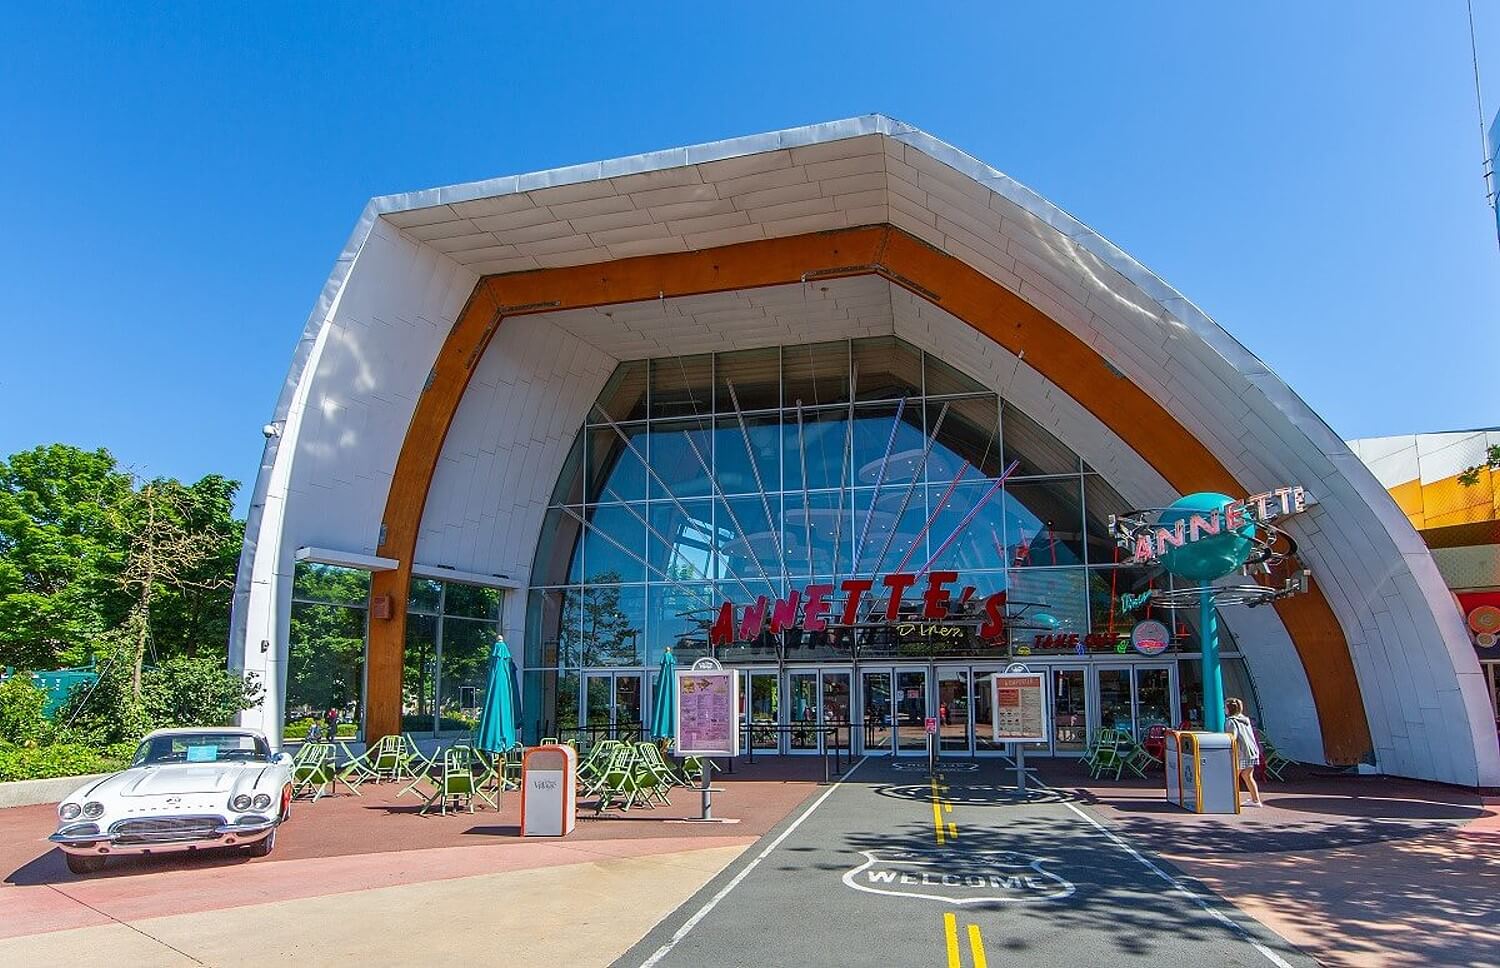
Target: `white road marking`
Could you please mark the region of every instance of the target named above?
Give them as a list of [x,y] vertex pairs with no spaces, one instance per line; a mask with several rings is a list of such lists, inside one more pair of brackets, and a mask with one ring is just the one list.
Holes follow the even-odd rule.
[[1191,900],[1199,907],[1245,940],[1278,968],[1293,968],[1290,964],[1278,954],[1258,941],[1241,925],[1204,899],[1178,879],[1169,874],[1143,855],[1102,823],[1065,798],[1062,804],[1096,829],[1109,840],[1177,891]]
[[863,764],[868,757],[864,756],[812,804],[792,823],[682,925],[668,940],[643,962],[641,968],[652,968],[671,952],[701,921],[771,853],[786,839]]

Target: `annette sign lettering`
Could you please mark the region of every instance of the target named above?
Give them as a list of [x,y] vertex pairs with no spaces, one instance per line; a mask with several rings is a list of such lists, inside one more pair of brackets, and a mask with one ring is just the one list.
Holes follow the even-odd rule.
[[[741,608],[728,601],[723,603],[709,632],[710,644],[723,645],[756,640],[766,628],[774,634],[799,627],[806,632],[818,632],[834,627],[849,627],[868,623],[871,600],[885,603],[874,615],[889,623],[908,622],[914,617],[940,623],[949,618],[950,608],[967,608],[977,592],[974,586],[955,587],[959,577],[957,571],[933,571],[926,573],[919,587],[917,573],[893,573],[881,577],[877,592],[875,579],[846,579],[837,586],[843,597],[842,607],[836,615],[833,610],[833,583],[813,583],[773,602],[763,595],[754,603]],[[983,619],[977,634],[983,640],[999,639],[1005,632],[1005,591],[986,596],[978,607]],[[863,622],[860,618],[862,605],[867,616]]]
[[1130,562],[1138,564],[1165,557],[1172,548],[1178,548],[1223,533],[1238,533],[1257,523],[1267,523],[1279,517],[1299,513],[1306,509],[1306,493],[1302,486],[1285,486],[1251,496],[1241,501],[1231,501],[1222,508],[1202,513],[1187,513],[1166,525],[1145,525],[1130,519],[1111,516],[1110,528],[1121,547],[1131,552]]

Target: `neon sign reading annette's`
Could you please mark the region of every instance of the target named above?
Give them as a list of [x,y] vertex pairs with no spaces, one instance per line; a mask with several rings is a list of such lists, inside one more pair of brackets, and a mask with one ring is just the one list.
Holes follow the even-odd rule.
[[[833,613],[833,583],[813,583],[773,602],[761,595],[754,604],[740,608],[728,600],[722,604],[708,635],[713,646],[752,641],[768,628],[773,634],[798,627],[807,632],[820,632],[836,626],[849,627],[869,623],[870,617],[888,622],[909,621],[915,616],[938,623],[949,618],[950,606],[965,610],[976,594],[976,587],[951,588],[958,580],[958,571],[931,571],[924,576],[914,573],[891,573],[879,579],[880,591],[875,593],[876,580],[872,578],[842,580],[837,587],[843,594],[843,605],[836,617]],[[1005,631],[1005,591],[990,594],[979,605],[984,618],[977,632],[980,639],[998,639]],[[860,621],[861,605],[870,597],[885,596],[884,609]],[[909,601],[907,595],[923,576],[926,582]]]
[[1233,501],[1216,510],[1182,516],[1169,524],[1144,524],[1135,519],[1111,516],[1110,529],[1122,547],[1132,552],[1129,560],[1133,563],[1144,563],[1165,557],[1170,550],[1225,532],[1242,532],[1248,524],[1267,523],[1281,516],[1299,513],[1306,509],[1306,493],[1302,486],[1287,486],[1252,495],[1241,501]]

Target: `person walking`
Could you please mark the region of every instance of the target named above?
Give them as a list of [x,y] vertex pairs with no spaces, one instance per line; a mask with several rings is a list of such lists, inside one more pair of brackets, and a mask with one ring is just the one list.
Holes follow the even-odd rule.
[[1238,754],[1237,771],[1239,779],[1244,785],[1251,798],[1247,805],[1257,807],[1264,806],[1254,773],[1260,758],[1260,748],[1255,737],[1253,724],[1245,714],[1243,702],[1237,698],[1228,698],[1225,702],[1227,716],[1225,729],[1235,738]]

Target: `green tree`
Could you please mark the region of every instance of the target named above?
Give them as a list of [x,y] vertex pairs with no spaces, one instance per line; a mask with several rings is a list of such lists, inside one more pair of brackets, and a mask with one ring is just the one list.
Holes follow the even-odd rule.
[[15,454],[0,465],[0,664],[26,669],[47,669],[86,662],[94,638],[123,621],[131,600],[116,580],[125,562],[126,542],[115,510],[132,494],[131,478],[117,469],[115,459],[105,450],[86,451],[59,443]]
[[1493,445],[1488,447],[1484,461],[1479,464],[1466,468],[1457,476],[1460,484],[1466,487],[1478,486],[1480,479],[1480,472],[1485,469],[1494,472],[1500,471],[1500,445]]

